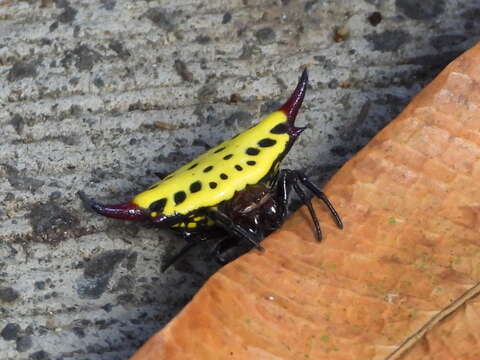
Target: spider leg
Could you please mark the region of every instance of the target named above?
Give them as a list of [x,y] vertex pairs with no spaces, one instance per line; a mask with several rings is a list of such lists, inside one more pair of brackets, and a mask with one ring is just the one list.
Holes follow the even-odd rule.
[[281,211],[284,217],[286,214],[286,206],[289,194],[292,186],[302,203],[306,205],[310,214],[315,227],[317,238],[320,242],[322,238],[322,234],[319,222],[314,210],[310,199],[306,195],[303,189],[299,186],[300,184],[304,186],[323,202],[328,208],[337,225],[341,229],[343,229],[343,224],[339,215],[325,194],[320,190],[309,180],[305,174],[297,170],[283,169],[280,172],[274,185],[278,190],[278,200]]
[[193,241],[188,243],[179,251],[179,252],[170,258],[162,265],[161,270],[163,272],[164,272],[172,265],[176,262],[182,257],[186,254],[192,249],[200,243],[200,241]]
[[339,229],[343,229],[343,223],[339,215],[335,209],[332,204],[328,199],[325,193],[318,189],[307,177],[307,176],[299,171],[295,171],[297,177],[302,184],[306,187],[327,206]]
[[227,264],[230,261],[223,257],[223,254],[230,249],[238,245],[238,238],[227,237],[220,240],[216,243],[211,253],[213,257],[214,257],[218,264],[223,265]]
[[279,207],[280,218],[285,219],[287,215],[287,211],[288,205],[289,194],[291,190],[291,184],[288,180],[288,172],[283,170],[279,172],[279,173],[273,185],[277,190],[276,197],[277,203]]
[[306,205],[314,224],[316,232],[317,240],[320,241],[322,240],[322,234],[319,222],[315,212],[312,205],[311,201],[306,195],[302,189],[298,184],[298,179],[296,176],[291,178],[293,188],[299,197],[302,203]]
[[227,215],[222,212],[218,210],[210,210],[208,213],[211,218],[221,227],[229,233],[232,233],[237,236],[241,239],[250,242],[253,246],[259,250],[264,251],[264,248],[260,245],[258,240],[250,233],[242,227],[234,223]]
[[207,236],[203,234],[184,230],[181,234],[183,238],[187,243],[179,252],[167,260],[165,264],[161,267],[161,271],[164,272],[172,265],[196,246],[207,239]]

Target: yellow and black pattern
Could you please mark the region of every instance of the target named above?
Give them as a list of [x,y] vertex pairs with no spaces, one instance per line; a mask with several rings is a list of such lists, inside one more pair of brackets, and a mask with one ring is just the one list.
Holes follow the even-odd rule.
[[150,219],[152,223],[160,227],[177,229],[188,243],[176,255],[164,264],[163,271],[192,248],[206,239],[202,231],[214,225],[225,233],[214,247],[212,253],[220,264],[226,263],[223,254],[242,240],[262,251],[260,243],[262,238],[279,227],[286,216],[290,191],[293,189],[302,203],[306,205],[312,219],[317,239],[321,241],[322,235],[319,222],[310,199],[304,191],[307,190],[325,203],[339,228],[343,228],[342,221],[325,194],[312,183],[305,174],[297,170],[285,169],[279,170],[280,162],[290,149],[296,139],[306,127],[295,127],[295,120],[304,98],[308,83],[308,74],[305,68],[293,93],[280,109],[267,116],[258,124],[211,149],[151,186],[128,202],[111,205],[104,205],[90,200],[83,192],[79,192],[80,197],[92,209],[103,216],[127,220],[143,220]]
[[[224,142],[206,152],[169,175],[164,179],[154,184],[150,188],[134,197],[132,202],[140,208],[150,211],[150,216],[155,217],[159,214],[170,216],[181,214],[188,214],[198,209],[212,207],[232,198],[236,192],[243,190],[249,184],[256,184],[268,175],[276,163],[288,149],[288,145],[291,138],[288,133],[287,116],[283,111],[276,111],[266,117],[258,124],[231,139]],[[195,227],[193,223],[186,227]]]

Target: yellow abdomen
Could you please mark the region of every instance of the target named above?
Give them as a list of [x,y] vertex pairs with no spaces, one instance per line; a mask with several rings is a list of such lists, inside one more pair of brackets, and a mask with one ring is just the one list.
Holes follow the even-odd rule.
[[160,181],[154,184],[147,190],[134,197],[133,203],[144,209],[152,210],[151,216],[156,216],[158,212],[168,216],[176,214],[187,214],[195,210],[216,205],[233,197],[236,191],[242,190],[249,184],[255,184],[259,182],[271,171],[272,167],[285,151],[290,138],[288,134],[286,125],[287,117],[283,111],[276,111],[266,117],[258,124],[233,138],[222,143],[206,152]]

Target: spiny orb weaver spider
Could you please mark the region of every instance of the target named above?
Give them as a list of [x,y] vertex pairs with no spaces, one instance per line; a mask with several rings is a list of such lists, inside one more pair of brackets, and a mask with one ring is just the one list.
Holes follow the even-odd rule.
[[306,205],[315,226],[316,237],[320,241],[322,237],[320,226],[309,197],[304,193],[304,187],[325,203],[339,228],[343,228],[342,221],[325,194],[321,191],[300,171],[287,169],[279,169],[279,165],[305,127],[296,127],[294,123],[304,98],[308,83],[308,74],[305,68],[296,88],[291,96],[280,109],[267,116],[256,125],[209,150],[134,197],[131,201],[115,205],[103,205],[91,200],[81,190],[79,194],[85,204],[101,215],[113,218],[129,220],[150,220],[154,224],[164,228],[170,228],[182,234],[187,244],[161,268],[165,270],[196,245],[207,239],[205,231],[214,228],[221,228],[230,236],[219,241],[213,249],[213,254],[220,263],[226,262],[222,255],[241,240],[249,243],[259,250],[264,250],[259,242],[267,235],[280,227],[287,214],[287,204],[292,187],[302,203]]

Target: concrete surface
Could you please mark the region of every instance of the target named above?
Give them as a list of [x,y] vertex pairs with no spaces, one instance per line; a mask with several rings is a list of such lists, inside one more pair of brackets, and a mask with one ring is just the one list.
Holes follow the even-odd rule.
[[75,193],[81,189],[103,201],[122,201],[156,180],[155,172],[168,172],[222,139],[244,129],[286,99],[304,64],[310,67],[311,86],[299,122],[309,126],[284,165],[308,170],[320,184],[403,108],[412,96],[452,59],[480,39],[480,4],[467,0],[376,0],[342,1],[337,0],[219,1],[131,1],[1,0],[0,5],[0,340],[1,359],[124,359],[182,308],[217,266],[207,258],[207,249],[199,249],[164,275],[159,271],[163,260],[182,242],[152,227],[101,218],[84,209]]

